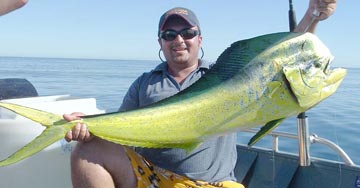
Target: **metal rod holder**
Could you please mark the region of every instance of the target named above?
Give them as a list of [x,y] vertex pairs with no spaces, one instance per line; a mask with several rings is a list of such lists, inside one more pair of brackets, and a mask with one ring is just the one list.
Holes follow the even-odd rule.
[[311,145],[310,138],[308,124],[307,117],[304,112],[298,115],[298,127],[299,147],[299,158],[300,166],[310,166],[311,163],[310,158],[310,143]]

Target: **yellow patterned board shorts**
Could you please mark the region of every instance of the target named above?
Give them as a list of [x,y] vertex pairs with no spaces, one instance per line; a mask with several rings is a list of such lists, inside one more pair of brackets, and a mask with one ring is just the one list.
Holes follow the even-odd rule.
[[179,175],[167,170],[154,166],[154,165],[132,149],[125,146],[125,149],[131,162],[133,168],[138,182],[138,188],[244,188],[243,185],[233,181],[227,181],[215,183],[211,183],[200,181],[195,181],[188,178],[184,176]]

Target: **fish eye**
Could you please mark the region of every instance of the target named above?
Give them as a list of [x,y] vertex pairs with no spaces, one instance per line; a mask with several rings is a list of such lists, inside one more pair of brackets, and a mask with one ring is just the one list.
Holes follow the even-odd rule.
[[320,68],[321,67],[321,63],[319,62],[314,62],[315,69],[316,68]]

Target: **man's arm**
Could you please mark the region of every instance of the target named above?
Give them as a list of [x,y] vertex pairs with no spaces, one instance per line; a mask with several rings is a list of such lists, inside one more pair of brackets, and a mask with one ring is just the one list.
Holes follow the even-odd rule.
[[[337,3],[337,0],[310,0],[309,6],[304,16],[295,29],[294,32],[309,32],[314,33],[317,25],[318,25],[319,21],[324,20],[331,16],[335,11]],[[314,15],[315,11],[318,11],[319,15],[317,16]]]

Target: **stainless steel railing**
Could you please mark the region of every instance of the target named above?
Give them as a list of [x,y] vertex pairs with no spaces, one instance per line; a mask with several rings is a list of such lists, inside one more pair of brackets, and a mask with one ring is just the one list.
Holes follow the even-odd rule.
[[[299,160],[301,166],[308,166],[311,164],[310,155],[310,145],[316,143],[324,145],[330,148],[338,154],[342,159],[346,165],[351,166],[356,166],[356,165],[344,150],[339,146],[335,143],[329,140],[320,137],[315,134],[310,135],[309,133],[308,126],[307,117],[298,117],[298,135],[289,133],[273,131],[268,135],[273,137],[272,151],[279,152],[279,137],[282,137],[299,140]],[[244,132],[257,133],[260,129],[250,129],[242,131]]]

